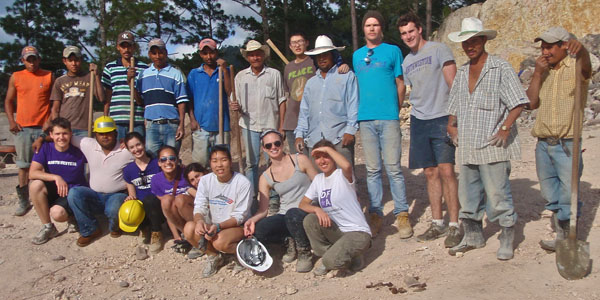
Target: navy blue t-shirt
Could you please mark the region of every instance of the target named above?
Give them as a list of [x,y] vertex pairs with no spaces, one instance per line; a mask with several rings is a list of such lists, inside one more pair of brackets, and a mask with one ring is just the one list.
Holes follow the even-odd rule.
[[142,172],[135,162],[132,162],[126,166],[123,170],[123,177],[126,182],[135,186],[136,194],[137,198],[141,200],[147,196],[152,194],[151,191],[151,180],[153,176],[162,171],[158,165],[158,160],[154,157],[148,164],[145,170]]

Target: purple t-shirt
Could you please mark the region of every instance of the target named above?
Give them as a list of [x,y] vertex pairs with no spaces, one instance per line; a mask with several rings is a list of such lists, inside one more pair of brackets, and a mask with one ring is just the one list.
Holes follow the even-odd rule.
[[136,192],[136,197],[141,200],[142,199],[149,195],[152,195],[151,188],[151,180],[157,173],[161,172],[160,168],[158,165],[158,160],[154,157],[148,164],[145,170],[142,172],[135,162],[132,162],[126,166],[123,170],[123,177],[126,182],[130,184],[134,185]]
[[63,152],[56,150],[54,142],[49,142],[42,145],[38,152],[34,155],[32,160],[41,164],[44,168],[45,172],[61,176],[68,185],[69,188],[76,186],[88,186],[85,176],[84,164],[88,162],[80,149],[70,144],[69,148]]
[[[163,172],[160,172],[153,176],[151,182],[151,189],[152,193],[156,196],[162,196],[173,193],[173,187],[175,181],[171,182],[166,179]],[[179,177],[177,186],[176,195],[182,194],[186,192],[190,186],[184,178],[182,171]]]

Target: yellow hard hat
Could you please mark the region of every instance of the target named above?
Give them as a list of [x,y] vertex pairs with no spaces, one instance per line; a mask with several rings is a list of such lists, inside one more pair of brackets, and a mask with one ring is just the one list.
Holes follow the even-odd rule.
[[105,133],[117,130],[116,125],[114,121],[111,117],[105,116],[101,116],[94,121],[93,132],[101,133]]
[[144,219],[145,215],[143,204],[140,200],[129,200],[122,204],[119,210],[119,227],[125,232],[135,232]]

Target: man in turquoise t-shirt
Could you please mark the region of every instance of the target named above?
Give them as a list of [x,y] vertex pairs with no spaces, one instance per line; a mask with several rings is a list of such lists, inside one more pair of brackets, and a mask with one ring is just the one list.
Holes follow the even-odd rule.
[[383,16],[378,11],[368,11],[363,18],[363,30],[365,35],[366,45],[356,51],[353,55],[353,62],[359,85],[359,102],[358,117],[361,139],[364,151],[367,170],[367,184],[370,200],[369,212],[373,235],[376,235],[381,227],[383,216],[382,198],[383,194],[381,178],[382,166],[385,165],[395,207],[393,211],[398,221],[398,229],[400,238],[410,238],[413,233],[409,219],[404,180],[400,164],[401,150],[401,133],[399,121],[399,109],[402,103],[398,95],[405,93],[401,67],[403,60],[402,53],[398,47],[383,42],[383,28],[385,24]]

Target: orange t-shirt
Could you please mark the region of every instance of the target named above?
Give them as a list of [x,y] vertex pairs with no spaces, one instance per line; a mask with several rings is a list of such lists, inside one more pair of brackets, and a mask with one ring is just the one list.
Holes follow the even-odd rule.
[[14,83],[17,93],[17,100],[16,121],[21,127],[41,126],[46,122],[50,114],[50,97],[51,91],[52,75],[50,71],[40,69],[34,73],[24,70],[13,73]]

